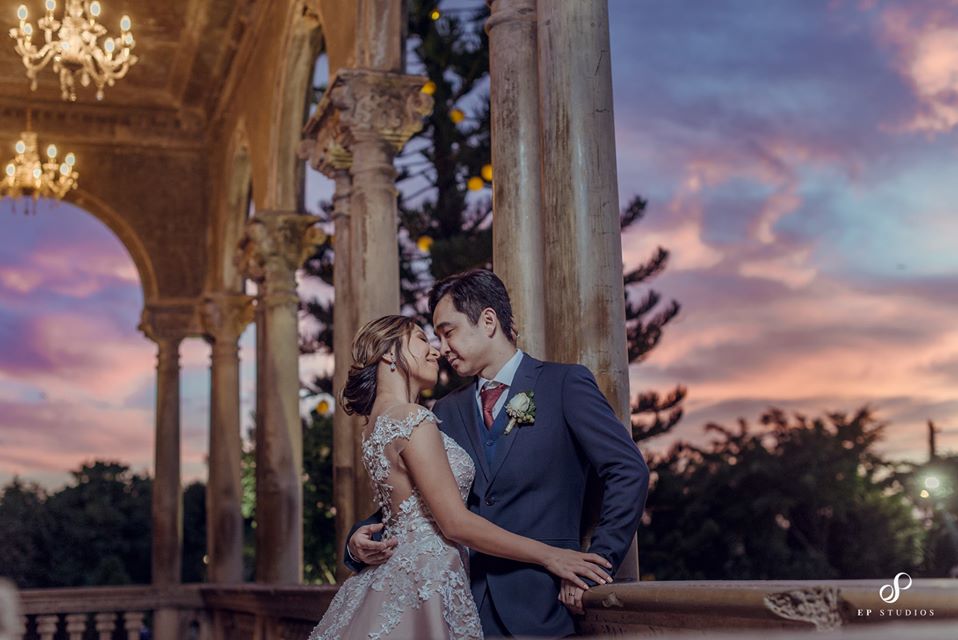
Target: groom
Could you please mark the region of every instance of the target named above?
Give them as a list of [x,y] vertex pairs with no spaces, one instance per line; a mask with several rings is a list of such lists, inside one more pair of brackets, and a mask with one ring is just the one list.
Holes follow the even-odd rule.
[[[468,505],[473,512],[510,531],[559,547],[579,550],[581,521],[587,476],[594,470],[603,485],[600,518],[588,550],[607,558],[617,570],[630,545],[644,509],[649,473],[641,454],[601,392],[586,366],[541,362],[516,348],[511,305],[505,285],[491,270],[474,270],[449,277],[434,286],[429,301],[441,353],[458,375],[475,380],[437,401],[433,409],[442,430],[471,454],[477,470]],[[582,591],[569,582],[555,578],[540,567],[472,552],[470,560],[471,585],[486,637],[525,635],[567,636],[575,633],[570,609],[580,611]],[[378,542],[378,514],[354,527],[347,541],[346,565],[355,571],[387,560],[396,541]],[[506,434],[509,417],[504,407],[518,394],[534,395],[535,413],[532,424],[517,424]]]

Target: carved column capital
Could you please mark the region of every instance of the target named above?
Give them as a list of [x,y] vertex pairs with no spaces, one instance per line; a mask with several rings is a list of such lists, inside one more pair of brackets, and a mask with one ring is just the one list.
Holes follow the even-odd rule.
[[194,300],[187,301],[166,301],[149,303],[143,308],[138,328],[149,339],[159,344],[172,342],[177,343],[189,336],[198,333],[197,320],[197,305]]
[[302,140],[299,146],[298,155],[300,159],[308,160],[311,167],[324,174],[328,178],[335,179],[336,175],[348,171],[352,164],[352,153],[343,146],[344,134],[339,127],[327,126],[316,133],[314,138]]
[[243,294],[219,292],[205,296],[200,311],[200,317],[204,337],[215,344],[223,343],[234,346],[246,327],[253,321],[255,297]]
[[306,125],[305,132],[310,141],[301,148],[301,154],[308,158],[312,167],[324,172],[350,166],[353,144],[358,140],[381,140],[398,152],[409,139],[423,127],[423,118],[432,111],[433,99],[421,90],[429,78],[362,69],[341,69],[334,78],[319,105],[315,114]]
[[325,239],[325,234],[316,224],[320,221],[315,217],[304,214],[274,211],[267,211],[259,213],[247,222],[245,232],[239,243],[235,262],[245,276],[271,289],[289,281],[295,286],[294,275],[296,270],[303,262]]

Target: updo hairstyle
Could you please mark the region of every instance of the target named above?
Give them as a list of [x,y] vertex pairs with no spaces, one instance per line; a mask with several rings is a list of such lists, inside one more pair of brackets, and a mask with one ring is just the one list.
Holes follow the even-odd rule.
[[357,333],[352,346],[352,361],[340,399],[344,411],[350,415],[370,416],[377,394],[377,376],[378,366],[384,355],[394,349],[396,366],[409,384],[409,369],[402,352],[403,339],[411,335],[418,326],[412,318],[399,315],[389,315],[369,322]]

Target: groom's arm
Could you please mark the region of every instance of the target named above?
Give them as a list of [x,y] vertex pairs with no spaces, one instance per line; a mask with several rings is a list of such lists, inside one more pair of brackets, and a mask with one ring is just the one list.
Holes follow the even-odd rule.
[[[359,528],[363,526],[382,523],[382,511],[380,510],[368,518],[353,525],[346,538],[346,543],[344,553],[344,564],[352,571],[358,573],[368,565],[353,557],[349,549],[349,541]],[[374,540],[381,540],[382,536],[382,531],[371,534]]]
[[604,489],[599,521],[593,534],[589,551],[603,556],[613,564],[613,573],[618,570],[636,532],[643,512],[648,490],[649,470],[638,448],[600,390],[590,370],[582,365],[572,365],[563,380],[562,396],[565,419],[586,456],[599,477]]

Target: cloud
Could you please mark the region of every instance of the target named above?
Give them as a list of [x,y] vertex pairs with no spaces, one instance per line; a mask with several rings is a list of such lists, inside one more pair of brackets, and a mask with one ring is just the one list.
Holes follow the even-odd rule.
[[918,107],[908,120],[900,124],[902,130],[935,133],[951,131],[958,123],[958,12],[958,3],[945,1],[933,4],[923,3],[883,3],[880,9],[881,41],[896,53],[895,64],[918,100]]

